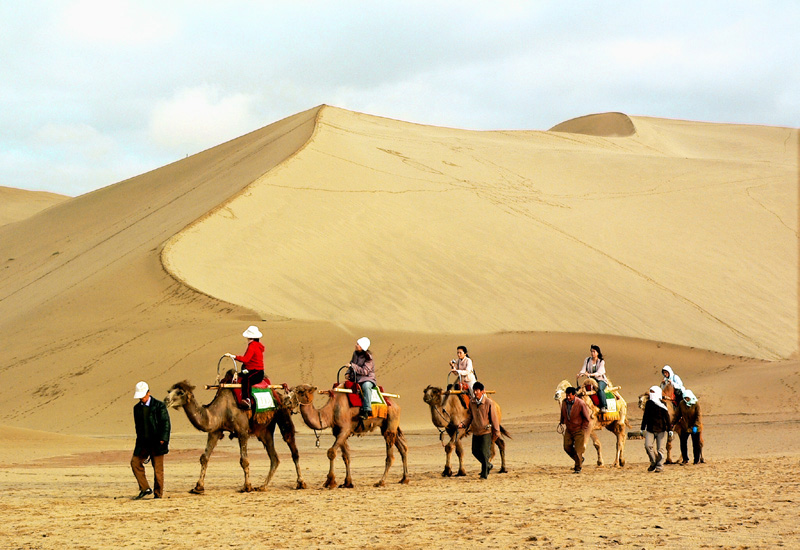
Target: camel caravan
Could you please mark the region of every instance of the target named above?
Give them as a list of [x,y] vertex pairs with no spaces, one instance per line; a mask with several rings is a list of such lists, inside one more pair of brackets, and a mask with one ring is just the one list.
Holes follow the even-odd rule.
[[[200,458],[200,475],[190,493],[203,494],[208,463],[217,443],[226,436],[238,441],[244,481],[241,492],[266,490],[280,462],[275,447],[275,427],[289,448],[296,472],[296,489],[307,488],[301,472],[293,415],[299,414],[306,426],[314,431],[319,448],[320,432],[330,429],[335,440],[327,452],[329,467],[323,488],[353,488],[349,437],[364,435],[379,429],[386,446],[385,468],[375,487],[384,486],[395,459],[394,450],[399,453],[402,464],[401,484],[409,483],[408,444],[400,423],[399,395],[387,392],[377,384],[369,339],[359,338],[350,362],[340,368],[331,389],[320,389],[310,384],[272,384],[264,373],[261,334],[256,327],[250,327],[242,334],[249,339],[245,355],[224,354],[218,362],[216,382],[204,388],[217,391],[210,403],[201,406],[195,395],[195,387],[186,380],[176,383],[168,389],[163,405],[183,410],[193,427],[208,434],[206,446]],[[501,407],[478,380],[465,346],[458,346],[456,359],[451,360],[445,388],[429,385],[423,391],[423,402],[428,406],[445,453],[444,477],[467,476],[462,439],[472,435],[472,453],[481,465],[480,478],[487,479],[497,453],[500,457],[499,473],[507,473],[506,440],[512,437],[503,425]],[[555,398],[561,408],[559,431],[564,437],[564,450],[574,460],[574,473],[581,472],[587,439],[591,438],[597,454],[597,467],[604,464],[598,431],[606,429],[616,436],[615,467],[625,466],[624,450],[630,427],[626,401],[606,376],[602,354],[597,346],[593,347],[573,386],[565,379],[556,387]],[[663,463],[672,464],[671,437],[673,431],[680,435],[682,463],[688,463],[688,438],[692,439],[695,464],[702,463],[702,421],[696,397],[666,365],[662,385],[639,397],[639,406],[644,412],[642,431],[652,471],[659,471]],[[258,438],[270,458],[270,468],[262,484],[254,488],[250,478],[248,442],[251,437]],[[344,464],[346,476],[339,486],[336,481],[335,462],[339,454]],[[455,450],[459,467],[454,473],[450,459]],[[224,358],[232,359],[233,369],[222,369]],[[321,407],[314,404],[319,394],[327,396]],[[671,435],[664,451],[665,432]]]

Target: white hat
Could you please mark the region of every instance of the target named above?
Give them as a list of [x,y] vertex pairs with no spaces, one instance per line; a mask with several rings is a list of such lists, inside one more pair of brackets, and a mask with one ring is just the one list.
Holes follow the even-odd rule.
[[363,349],[361,350],[367,351],[369,347],[371,342],[370,341],[367,337],[363,337],[357,340],[357,344]]
[[135,388],[134,399],[140,399],[146,395],[149,391],[149,387],[147,383],[143,381],[141,381],[136,384]]
[[256,326],[249,326],[245,332],[243,334],[244,337],[249,338],[254,338],[252,339],[260,338],[263,336],[262,334]]

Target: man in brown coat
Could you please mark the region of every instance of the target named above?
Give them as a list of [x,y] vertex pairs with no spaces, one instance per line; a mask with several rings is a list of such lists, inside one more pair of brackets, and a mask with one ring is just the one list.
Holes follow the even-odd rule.
[[675,426],[680,428],[679,432],[681,453],[682,457],[682,464],[689,463],[688,452],[688,440],[690,436],[692,441],[694,464],[705,463],[702,452],[703,442],[703,431],[702,414],[701,409],[696,396],[691,390],[684,389],[682,396],[683,398],[678,404],[678,413],[675,419]]
[[470,401],[470,405],[467,417],[458,427],[463,428],[471,424],[472,442],[472,454],[481,464],[481,478],[486,479],[493,466],[489,461],[491,454],[492,446],[500,435],[500,420],[497,406],[485,393],[484,385],[480,382],[474,382],[473,389],[474,396]]
[[590,432],[591,412],[585,402],[577,397],[577,390],[573,387],[568,387],[565,392],[566,396],[561,407],[560,428],[563,429],[564,447],[565,452],[574,460],[573,473],[581,473],[583,457],[586,447],[586,442]]

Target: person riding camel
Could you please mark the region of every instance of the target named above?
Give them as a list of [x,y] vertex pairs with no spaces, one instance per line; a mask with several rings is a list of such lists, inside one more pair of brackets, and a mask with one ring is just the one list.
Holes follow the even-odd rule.
[[451,360],[450,365],[450,372],[458,374],[459,384],[462,386],[461,389],[466,389],[471,397],[474,397],[473,386],[477,381],[471,359],[468,354],[466,346],[457,346],[457,355],[458,359]]
[[[666,398],[673,399],[677,405],[683,398],[684,385],[681,379],[673,370],[669,365],[665,365],[662,370],[663,379],[660,386]],[[669,391],[668,386],[671,385],[674,391]]]
[[349,365],[351,374],[351,380],[361,387],[361,392],[362,402],[359,415],[361,419],[366,419],[372,416],[371,399],[372,393],[371,389],[377,387],[377,382],[375,376],[374,363],[372,354],[368,350],[371,343],[367,337],[363,337],[358,339],[355,345],[355,349]]
[[244,410],[248,410],[252,408],[252,403],[250,397],[252,386],[261,382],[265,379],[264,368],[263,353],[265,349],[264,345],[260,343],[260,339],[263,335],[256,326],[250,326],[242,335],[249,340],[244,356],[239,356],[228,353],[224,355],[242,363],[242,369],[239,378],[241,385],[241,394],[242,398],[239,407]]
[[605,364],[601,350],[598,345],[590,345],[590,356],[585,359],[581,370],[577,376],[579,378],[583,375],[588,376],[596,381],[598,385],[597,395],[598,399],[598,405],[600,409],[600,413],[607,413],[607,405],[605,392],[608,382],[606,375]]

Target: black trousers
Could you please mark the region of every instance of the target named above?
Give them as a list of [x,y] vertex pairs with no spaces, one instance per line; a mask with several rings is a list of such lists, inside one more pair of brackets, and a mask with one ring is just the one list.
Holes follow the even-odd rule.
[[240,375],[240,379],[242,394],[242,399],[251,398],[251,386],[260,383],[264,378],[264,370],[256,370],[254,371],[249,371],[248,374],[244,374]]
[[491,454],[492,444],[492,438],[491,433],[484,435],[473,435],[472,440],[472,454],[481,464],[481,478],[488,478],[489,466],[489,459]]

